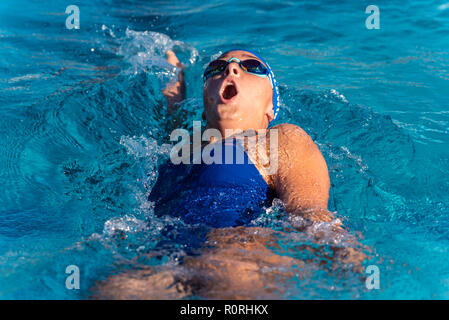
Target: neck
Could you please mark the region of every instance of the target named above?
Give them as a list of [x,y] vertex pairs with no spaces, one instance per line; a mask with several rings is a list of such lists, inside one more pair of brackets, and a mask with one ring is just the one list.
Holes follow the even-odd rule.
[[210,125],[212,124],[208,123],[207,122],[206,129],[217,129],[220,133],[222,137],[224,139],[236,134],[240,134],[246,131],[256,131],[260,130],[267,129],[267,126],[255,125],[243,125],[240,123],[236,123],[235,121],[228,123],[227,122],[223,121],[215,125]]

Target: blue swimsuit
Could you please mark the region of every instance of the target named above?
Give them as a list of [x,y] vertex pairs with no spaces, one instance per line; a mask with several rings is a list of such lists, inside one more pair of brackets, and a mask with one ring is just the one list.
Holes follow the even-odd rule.
[[[170,162],[161,166],[158,179],[148,199],[155,202],[155,214],[169,214],[179,216],[188,224],[204,224],[217,228],[230,227],[248,224],[261,213],[264,207],[271,205],[274,194],[248,156],[234,139],[221,142],[222,164],[213,163],[209,164],[204,163],[187,165],[183,164],[175,165]],[[236,157],[237,151],[241,151],[244,159],[243,164],[236,163]],[[233,157],[232,164],[225,163],[226,158],[232,151]]]

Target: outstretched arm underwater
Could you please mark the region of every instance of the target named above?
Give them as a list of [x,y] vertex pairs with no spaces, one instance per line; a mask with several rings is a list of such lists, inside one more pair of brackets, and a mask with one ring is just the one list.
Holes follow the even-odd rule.
[[168,50],[166,53],[166,58],[168,63],[180,69],[178,73],[178,80],[173,84],[170,82],[162,92],[167,101],[168,105],[168,112],[172,113],[176,110],[179,103],[184,100],[185,96],[185,89],[184,70],[184,66],[180,62],[172,50]]

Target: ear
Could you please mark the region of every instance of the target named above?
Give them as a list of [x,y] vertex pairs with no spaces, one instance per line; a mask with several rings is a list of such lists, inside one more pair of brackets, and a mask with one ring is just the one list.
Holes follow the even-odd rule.
[[265,112],[266,117],[267,115],[268,123],[272,121],[274,118],[274,112],[272,103],[270,103],[267,108]]

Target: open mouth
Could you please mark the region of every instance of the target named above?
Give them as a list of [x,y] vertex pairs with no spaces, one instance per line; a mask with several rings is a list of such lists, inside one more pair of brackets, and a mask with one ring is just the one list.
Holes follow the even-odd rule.
[[222,88],[221,91],[221,95],[220,95],[223,102],[228,102],[238,94],[237,88],[234,82],[233,81],[229,81],[231,82],[227,82]]

